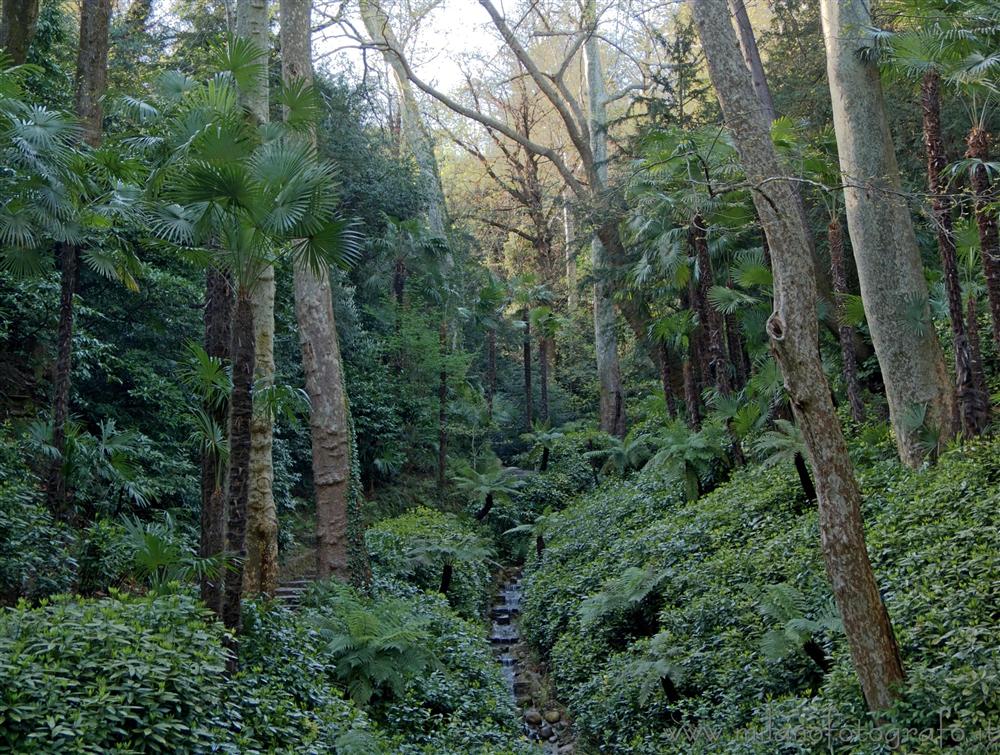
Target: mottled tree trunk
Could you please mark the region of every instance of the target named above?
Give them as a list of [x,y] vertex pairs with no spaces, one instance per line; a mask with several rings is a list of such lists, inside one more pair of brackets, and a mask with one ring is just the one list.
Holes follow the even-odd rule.
[[[1000,353],[1000,239],[996,208],[990,206],[997,200],[986,169],[981,163],[971,169],[970,179],[975,198],[975,212],[979,235],[982,261],[986,282],[994,343],[996,350]],[[977,126],[968,133],[966,157],[987,162],[989,157],[990,137],[986,130]]]
[[872,43],[865,30],[873,24],[864,0],[821,0],[821,15],[840,164],[845,184],[845,207],[868,326],[880,364],[900,458],[906,465],[917,466],[927,454],[920,431],[910,420],[916,408],[924,411],[924,425],[936,429],[943,442],[954,435],[954,392],[935,331],[930,322],[928,289],[907,203],[901,193],[901,185],[877,65],[862,59],[861,53]]
[[774,309],[766,327],[784,378],[797,423],[802,430],[814,473],[819,509],[820,538],[824,559],[862,689],[870,709],[881,710],[891,706],[904,675],[898,649],[867,555],[860,510],[861,496],[819,356],[814,263],[807,228],[796,208],[794,188],[780,163],[770,136],[770,129],[741,58],[725,0],[693,0],[694,14],[711,78],[753,194],[754,203],[768,239],[774,274]]
[[26,61],[28,49],[35,34],[39,12],[39,0],[3,0],[2,15],[0,15],[0,50],[4,50],[11,59],[12,65],[21,65]]
[[109,24],[111,9],[111,0],[82,0],[81,9],[80,35],[75,86],[75,108],[83,131],[83,140],[92,146],[99,146],[103,132],[102,126],[103,114],[102,102],[107,86],[107,64],[109,44]]
[[841,349],[844,377],[852,418],[857,422],[864,422],[865,412],[859,380],[853,328],[844,322],[844,297],[849,293],[842,227],[838,219],[833,217],[828,225],[827,231],[831,270],[831,275],[835,295],[838,325],[838,338]]
[[730,4],[736,23],[740,47],[746,64],[750,73],[754,88],[762,107],[764,113],[769,123],[775,121],[776,113],[772,96],[768,85],[756,39],[744,0],[730,0]]
[[[317,573],[321,579],[333,576],[342,581],[351,580],[349,531],[352,525],[363,531],[363,521],[351,522],[351,442],[348,399],[333,307],[331,283],[327,269],[318,272],[301,263],[294,270],[295,307],[306,387],[310,400],[310,423],[313,479],[316,505]],[[311,0],[280,0],[282,75],[286,82],[313,81],[311,47]],[[398,306],[402,304],[405,281],[405,266],[401,260],[396,265],[394,292]]]
[[[595,235],[591,242],[591,253],[594,278],[593,297],[596,360],[600,387],[600,429],[618,437],[624,437],[626,431],[625,404],[617,348],[617,339],[615,329],[615,311],[611,288],[605,277],[611,266],[607,246]],[[584,44],[584,57],[588,98],[588,116],[591,150],[593,157],[595,174],[604,185],[607,180],[607,123],[605,87],[597,37],[590,34]],[[596,27],[597,20],[594,0],[588,0],[584,14],[584,23]],[[613,227],[605,230],[617,233],[617,225],[612,223]]]
[[65,427],[69,417],[69,406],[72,366],[72,349],[74,318],[74,297],[78,272],[78,250],[74,244],[59,244],[59,255],[61,264],[60,279],[60,302],[57,332],[57,353],[53,376],[52,445],[58,452],[58,457],[51,462],[47,484],[47,498],[49,507],[55,516],[65,520],[70,517],[69,504],[70,495],[63,470],[63,456],[65,452]]
[[567,306],[570,312],[574,312],[578,305],[577,276],[577,269],[575,240],[573,230],[572,215],[564,193],[563,216],[565,270],[567,296]]
[[[252,423],[250,462],[250,483],[246,528],[246,560],[244,574],[244,588],[247,593],[273,594],[277,587],[277,547],[278,525],[273,490],[273,415],[260,405],[253,414]],[[264,73],[240,93],[254,125],[260,126],[269,120],[267,71],[269,42],[267,0],[238,0],[236,7],[236,34],[254,43],[260,52],[257,62],[265,67]],[[255,344],[255,382],[259,389],[266,390],[273,385],[275,369],[273,344],[275,283],[273,266],[266,265],[255,282],[252,295]]]
[[961,287],[957,260],[951,207],[945,196],[948,182],[942,174],[947,164],[941,133],[939,85],[939,77],[936,71],[930,70],[923,77],[921,87],[921,99],[923,114],[923,134],[927,157],[927,171],[929,190],[932,197],[932,217],[935,227],[952,331],[956,370],[957,408],[959,415],[956,419],[966,437],[972,437],[981,433],[988,423],[988,397],[978,392],[977,386],[984,382],[981,377],[973,374],[975,367],[965,329]]
[[[199,555],[204,558],[217,556],[224,551],[225,513],[225,499],[223,483],[225,468],[223,461],[212,450],[203,453],[201,464],[201,502]],[[232,302],[231,282],[225,272],[209,267],[206,277],[204,320],[205,336],[205,351],[211,357],[228,361],[231,338]],[[223,576],[203,576],[200,581],[200,592],[202,600],[215,614],[221,617]],[[228,411],[227,403],[205,401],[204,410],[220,428],[225,428]]]
[[230,353],[232,364],[232,387],[229,422],[229,450],[227,504],[226,549],[236,560],[225,576],[222,616],[226,628],[239,632],[241,624],[241,608],[246,550],[247,512],[251,485],[250,474],[255,348],[253,306],[249,291],[240,291],[237,297],[233,320]]

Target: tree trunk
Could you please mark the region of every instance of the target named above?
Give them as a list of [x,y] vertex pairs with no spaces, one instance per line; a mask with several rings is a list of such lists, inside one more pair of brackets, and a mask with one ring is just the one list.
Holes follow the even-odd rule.
[[677,416],[677,406],[671,379],[670,358],[669,350],[666,344],[661,342],[658,347],[659,353],[659,367],[661,387],[663,392],[667,414],[671,419]]
[[547,471],[551,453],[550,448],[547,446],[543,447],[540,467],[539,471],[543,473]]
[[493,416],[494,399],[496,391],[497,375],[496,369],[497,349],[497,336],[495,327],[488,330],[487,338],[488,342],[487,367],[487,406],[488,416],[491,420]]
[[4,0],[0,22],[0,50],[4,50],[11,59],[12,65],[21,65],[26,61],[28,49],[35,34],[39,12],[39,0]]
[[47,484],[47,497],[50,510],[57,518],[69,519],[70,492],[63,471],[65,448],[65,427],[69,417],[69,403],[72,378],[72,349],[74,318],[74,297],[78,273],[78,248],[71,244],[59,244],[61,266],[60,281],[60,304],[57,337],[57,355],[53,374],[52,444],[59,456],[52,461]]
[[815,488],[806,463],[805,458],[799,453],[794,454],[794,464],[799,480],[807,501],[815,501],[817,497]]
[[438,440],[437,483],[438,493],[443,501],[445,491],[446,481],[447,447],[447,396],[448,392],[446,359],[447,355],[447,322],[442,318],[439,327],[439,347],[440,361],[438,396]]
[[788,391],[797,422],[803,433],[815,478],[819,509],[820,539],[826,566],[864,696],[872,711],[890,707],[904,675],[898,649],[866,552],[860,509],[861,496],[819,356],[814,263],[806,227],[795,207],[795,192],[791,180],[780,180],[784,174],[771,139],[769,126],[740,55],[725,0],[693,0],[694,14],[711,78],[753,194],[754,203],[768,239],[774,272],[774,310],[768,321],[767,330]]
[[[998,232],[997,210],[991,206],[996,200],[986,168],[980,164],[972,168],[970,177],[975,199],[975,210],[980,242],[980,247],[992,322],[992,332],[996,350],[1000,354],[1000,236]],[[968,133],[966,157],[986,161],[989,157],[990,137],[986,130],[977,126]]]
[[[210,451],[203,454],[201,462],[201,502],[199,555],[204,558],[217,556],[224,551],[225,513],[225,499],[223,483],[225,464],[214,452]],[[231,337],[232,300],[231,281],[225,273],[210,267],[206,276],[204,320],[205,334],[205,352],[212,357],[228,362]],[[200,579],[200,591],[202,602],[217,615],[221,617],[222,601],[222,576],[211,577],[205,576]],[[220,428],[225,427],[228,408],[225,403],[219,405],[206,402],[203,409]]]
[[932,216],[936,232],[952,330],[956,369],[957,407],[959,416],[955,418],[967,438],[979,435],[988,423],[988,398],[978,393],[977,386],[984,381],[971,373],[975,366],[965,330],[961,286],[957,261],[951,207],[945,196],[948,189],[947,182],[942,173],[947,164],[941,133],[939,85],[939,77],[936,71],[930,70],[923,77],[921,87],[921,99],[923,114],[923,134],[927,157],[927,171],[929,190],[932,197]]
[[700,426],[701,420],[699,408],[699,397],[696,379],[694,373],[694,368],[691,356],[682,361],[682,373],[684,389],[685,407],[686,418],[688,426],[695,430]]
[[539,378],[540,394],[540,398],[539,417],[542,422],[547,424],[549,420],[548,372],[548,360],[547,339],[542,336],[538,341]]
[[[331,283],[327,269],[318,273],[306,265],[296,265],[294,272],[295,308],[306,388],[310,401],[310,425],[313,479],[316,503],[317,575],[324,579],[332,576],[344,582],[351,580],[349,532],[353,526],[363,533],[363,521],[351,522],[351,463],[352,445],[348,401],[342,359],[333,308]],[[287,82],[299,81],[313,83],[311,45],[311,0],[280,0],[282,77]],[[402,304],[406,265],[398,261],[393,288],[398,304]]]
[[752,82],[765,116],[770,124],[777,117],[770,90],[768,85],[756,39],[744,0],[730,0],[730,4],[736,23],[741,51],[745,62],[750,73]]
[[852,417],[855,422],[862,423],[866,417],[858,374],[853,328],[844,322],[845,315],[843,299],[849,292],[842,228],[838,219],[834,217],[830,222],[827,229],[832,281],[835,295],[838,326],[838,338],[841,350],[845,383]]
[[527,309],[523,312],[524,330],[522,347],[523,375],[526,431],[530,432],[533,425],[533,398],[530,329],[529,314]]
[[709,374],[703,375],[704,380],[711,380],[719,394],[725,396],[731,392],[731,383],[729,377],[729,370],[719,314],[707,299],[713,280],[711,260],[708,248],[705,223],[700,214],[696,214],[691,223],[689,236],[698,266],[698,279],[695,295],[696,306],[705,338],[707,349]]
[[230,351],[232,363],[232,389],[229,424],[229,451],[226,536],[227,550],[236,560],[225,576],[222,615],[224,626],[239,633],[241,622],[241,604],[246,543],[247,512],[251,485],[250,477],[255,349],[253,306],[249,292],[240,291],[237,298],[233,321]]
[[860,53],[872,43],[864,31],[873,25],[864,0],[821,0],[821,13],[840,164],[845,184],[845,206],[867,322],[880,364],[900,458],[908,466],[920,465],[927,452],[921,441],[920,429],[911,423],[914,409],[924,410],[924,425],[937,429],[943,442],[954,434],[953,411],[954,396],[941,349],[930,319],[927,286],[908,207],[901,193],[901,185],[877,67],[863,60]]
[[80,37],[75,86],[75,100],[76,112],[82,128],[84,141],[94,147],[99,146],[103,135],[102,123],[103,115],[102,102],[107,86],[107,64],[109,44],[109,22],[111,10],[111,0],[81,0]]
[[494,504],[494,497],[492,493],[487,493],[483,504],[475,516],[476,516],[477,521],[484,521],[491,511]]
[[567,306],[570,312],[574,312],[578,306],[577,273],[576,251],[571,212],[564,193],[563,215],[564,237],[566,287],[567,291]]
[[972,372],[981,382],[975,387],[981,395],[988,396],[989,394],[984,372],[979,332],[979,325],[977,311],[977,298],[973,295],[969,295],[967,303],[966,328],[970,345],[970,354],[974,367]]
[[447,595],[451,586],[453,574],[453,565],[450,561],[446,561],[443,566],[442,575],[439,590],[442,595]]
[[400,97],[400,111],[403,135],[407,142],[416,162],[422,195],[426,200],[426,210],[429,227],[433,233],[443,237],[447,223],[447,211],[432,140],[426,128],[404,64],[395,51],[403,49],[396,38],[390,24],[388,16],[376,0],[360,0],[360,11],[365,28],[373,43],[381,52],[386,63],[392,71]]
[[[252,419],[250,470],[250,488],[247,511],[246,538],[247,555],[244,573],[246,592],[272,594],[277,588],[277,545],[278,525],[273,490],[273,415],[259,406]],[[269,121],[267,67],[269,43],[267,0],[238,0],[236,6],[236,35],[255,43],[260,53],[257,62],[265,67],[265,72],[241,92],[241,99],[256,127]],[[255,382],[259,389],[266,390],[273,386],[275,369],[273,345],[275,283],[273,266],[266,265],[255,282],[252,295],[255,344]]]
[[[594,278],[593,297],[596,361],[600,387],[600,429],[615,436],[624,437],[626,431],[625,406],[617,348],[614,304],[610,285],[606,278],[611,265],[606,245],[595,235],[591,242],[592,265]],[[594,163],[593,169],[601,184],[598,190],[607,183],[607,124],[605,87],[597,37],[590,33],[584,44],[584,54],[588,100],[588,115],[591,151]],[[584,22],[589,26],[596,27],[597,20],[594,0],[588,0],[584,12]],[[605,231],[617,233],[617,224],[612,226]]]
[[[736,316],[728,313],[724,318],[727,348],[730,361],[734,370],[735,383],[733,389],[739,391],[745,386],[751,372],[748,355],[745,348]],[[729,287],[732,288],[732,282]]]

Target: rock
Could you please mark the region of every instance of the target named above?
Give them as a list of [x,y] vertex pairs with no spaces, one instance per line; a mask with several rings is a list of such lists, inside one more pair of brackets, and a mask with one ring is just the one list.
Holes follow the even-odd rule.
[[550,737],[554,736],[554,732],[552,728],[549,724],[546,723],[541,725],[539,732],[540,736],[545,739],[549,739]]
[[548,738],[549,743],[554,743],[558,742],[558,738],[559,739],[557,735],[554,734]]
[[559,755],[567,755],[574,752],[574,747],[573,743],[568,743],[559,747],[558,751]]
[[543,715],[545,721],[551,724],[554,724],[560,721],[561,715],[559,711],[550,709],[545,711]]
[[542,723],[542,715],[535,709],[529,709],[524,716],[525,721],[530,725],[537,726]]

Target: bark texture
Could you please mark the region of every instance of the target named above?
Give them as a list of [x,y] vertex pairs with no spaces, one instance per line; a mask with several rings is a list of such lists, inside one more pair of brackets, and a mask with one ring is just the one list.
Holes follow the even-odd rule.
[[95,147],[100,144],[103,132],[102,126],[103,112],[102,102],[107,86],[107,64],[109,44],[109,24],[111,9],[111,0],[82,0],[81,7],[80,36],[75,85],[75,107],[83,132],[83,141]]
[[911,422],[914,410],[924,409],[924,424],[937,430],[942,441],[954,435],[954,395],[941,348],[930,321],[927,286],[908,207],[901,194],[901,185],[877,67],[862,60],[861,53],[871,42],[865,31],[873,23],[864,0],[821,0],[821,13],[834,120],[844,190],[846,213],[867,322],[881,369],[900,458],[906,465],[917,466],[928,453],[920,440],[920,429]]
[[[224,475],[225,469],[223,462],[214,452],[208,451],[203,454],[201,462],[201,503],[199,556],[206,558],[216,556],[224,551],[225,513]],[[228,361],[231,338],[232,300],[231,282],[226,274],[211,267],[207,272],[204,317],[205,339],[205,351],[209,356]],[[200,592],[202,600],[208,608],[221,617],[223,576],[204,576],[200,581]],[[203,409],[220,427],[225,427],[229,407],[225,404],[219,405],[206,402]]]
[[769,123],[774,121],[776,117],[775,108],[764,70],[756,39],[744,0],[730,0],[730,4],[736,23],[740,47],[746,64],[749,70],[755,91],[760,101],[764,113]]
[[[277,546],[278,526],[273,491],[273,416],[259,406],[253,415],[252,423],[250,463],[250,488],[247,512],[246,537],[246,561],[244,573],[244,588],[247,593],[273,594],[277,587]],[[266,70],[269,45],[267,0],[238,0],[236,8],[236,34],[253,42],[259,50],[258,63],[265,66],[265,72],[240,95],[256,126],[268,122],[268,84]],[[275,282],[273,266],[267,265],[262,270],[254,285],[252,297],[255,346],[255,382],[264,391],[273,385],[275,368],[273,347]]]
[[828,225],[827,231],[831,270],[831,275],[836,301],[838,328],[838,339],[840,344],[843,364],[843,372],[852,418],[859,423],[864,421],[865,413],[857,367],[858,362],[855,348],[853,328],[844,322],[845,315],[843,299],[849,292],[842,226],[837,218],[833,218]]
[[862,690],[870,709],[881,710],[892,704],[903,673],[896,641],[872,571],[864,541],[859,490],[819,356],[815,272],[806,226],[796,208],[794,187],[785,175],[770,137],[769,126],[741,57],[725,0],[693,0],[694,15],[714,86],[753,193],[754,203],[764,227],[772,257],[774,280],[774,309],[767,326],[774,352],[779,362],[796,419],[803,433],[814,474],[819,508],[820,536],[824,559]]
[[[297,265],[294,272],[295,307],[306,387],[310,400],[310,424],[312,451],[312,465],[317,517],[317,572],[320,579],[333,576],[342,581],[350,581],[349,534],[352,442],[350,432],[349,407],[334,313],[332,292],[328,271],[316,272],[304,265]],[[282,72],[285,81],[312,81],[311,38],[311,0],[280,0]],[[402,302],[405,273],[405,269],[399,271],[397,301]]]
[[696,309],[707,349],[707,360],[708,372],[704,377],[711,380],[719,394],[725,396],[731,392],[731,382],[729,374],[729,362],[727,358],[720,314],[712,306],[708,297],[709,291],[713,283],[712,265],[707,242],[707,229],[704,220],[700,214],[694,217],[691,223],[689,234],[698,269],[697,284],[695,290]]
[[975,367],[965,328],[961,286],[956,255],[951,206],[946,197],[947,181],[942,174],[947,164],[941,132],[939,84],[939,77],[936,71],[930,70],[924,76],[921,83],[921,100],[923,115],[923,134],[927,160],[927,172],[929,191],[932,197],[931,212],[936,232],[950,319],[956,370],[957,407],[959,415],[957,421],[966,437],[972,437],[981,433],[988,423],[988,398],[977,389],[983,380],[972,373]]
[[[596,358],[600,389],[600,429],[618,437],[624,437],[626,431],[625,404],[617,348],[617,339],[615,331],[615,311],[611,288],[606,278],[611,263],[606,245],[595,235],[591,242],[591,253],[594,276],[593,299]],[[607,183],[607,129],[606,94],[597,38],[591,33],[584,44],[584,54],[588,100],[588,116],[593,170],[601,188]],[[589,0],[585,8],[585,23],[596,28],[596,8],[593,0]]]
[[57,353],[53,376],[52,445],[58,452],[58,457],[52,462],[47,483],[47,496],[49,508],[55,516],[64,519],[69,518],[70,493],[63,471],[63,456],[65,452],[65,427],[69,417],[69,405],[72,375],[72,349],[74,318],[74,295],[77,283],[78,269],[78,248],[71,244],[61,244],[59,248],[61,268],[60,275],[60,304],[57,331]]
[[[996,350],[1000,353],[1000,236],[996,211],[989,206],[997,200],[986,169],[981,163],[972,167],[970,179],[975,198],[975,209],[983,268],[986,281],[993,337]],[[966,157],[984,161],[989,159],[990,136],[984,128],[974,127],[968,135]]]
[[524,330],[522,345],[523,380],[525,409],[525,421],[526,431],[530,432],[533,424],[533,391],[532,382],[531,335],[529,317],[529,313],[526,309],[523,314]]
[[21,65],[26,61],[28,49],[35,34],[39,12],[39,0],[4,0],[0,20],[0,50],[4,50],[11,59],[12,65]]
[[227,505],[226,550],[235,558],[235,562],[225,575],[222,617],[225,627],[238,632],[241,626],[241,609],[246,551],[247,512],[251,486],[250,472],[255,345],[252,302],[248,293],[244,291],[237,298],[233,320],[230,351],[232,362],[232,388],[229,423],[229,455]]

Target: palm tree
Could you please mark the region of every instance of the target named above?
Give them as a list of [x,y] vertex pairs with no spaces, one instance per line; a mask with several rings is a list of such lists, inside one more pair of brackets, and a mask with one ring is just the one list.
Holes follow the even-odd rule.
[[557,441],[563,437],[563,432],[557,429],[553,429],[545,422],[536,422],[533,426],[532,432],[522,434],[521,438],[532,445],[534,450],[541,447],[542,451],[539,471],[543,473],[547,471],[551,451]]
[[707,421],[700,430],[695,432],[682,423],[675,421],[670,423],[655,439],[658,449],[645,465],[649,468],[666,470],[680,477],[688,501],[696,501],[702,492],[702,479],[711,468],[712,463],[724,455],[727,437],[726,425],[720,421]]
[[[996,245],[996,223],[990,211],[982,205],[990,195],[989,178],[981,162],[989,157],[984,148],[982,122],[995,87],[989,78],[989,69],[1000,66],[1000,56],[990,52],[1000,40],[1000,34],[973,26],[986,10],[974,2],[955,4],[932,0],[900,0],[906,18],[920,19],[918,26],[895,33],[881,31],[875,32],[876,46],[892,71],[920,80],[923,134],[927,157],[927,176],[931,202],[931,219],[936,231],[953,338],[961,427],[967,438],[980,434],[989,423],[989,402],[981,363],[973,357],[968,328],[978,327],[976,323],[966,323],[958,266],[952,207],[940,115],[940,87],[942,80],[956,89],[972,94],[972,113],[976,111],[976,94],[985,94],[982,109],[969,134],[969,171],[976,202],[983,252]],[[992,306],[1000,290],[1000,263],[995,262],[992,255],[984,253],[983,262]],[[970,64],[980,70],[970,75]],[[959,12],[969,12],[971,18],[963,18]],[[980,51],[981,60],[969,60]],[[991,291],[989,287],[991,276],[996,284]]]
[[754,450],[761,458],[762,466],[768,467],[789,461],[793,462],[807,501],[816,501],[816,491],[805,460],[806,448],[802,433],[794,423],[784,419],[775,419],[775,428],[762,434],[754,444]]
[[515,478],[511,471],[501,465],[499,459],[492,457],[481,471],[468,465],[461,473],[452,477],[458,489],[468,495],[471,502],[480,506],[475,516],[478,521],[484,521],[498,498],[505,498],[517,492],[524,485],[523,481]]
[[[52,407],[53,432],[52,445],[61,456],[65,448],[70,395],[75,292],[79,260],[100,275],[119,281],[133,291],[137,290],[138,265],[128,238],[138,216],[139,177],[134,164],[119,159],[115,150],[98,150],[79,143],[80,129],[73,117],[26,102],[20,81],[26,69],[5,70],[0,58],[0,160],[6,169],[0,179],[4,204],[0,212],[0,266],[19,277],[43,272],[53,256],[61,261],[61,286]],[[71,493],[57,460],[48,472],[47,496],[54,515],[68,518]]]
[[[249,471],[255,361],[253,293],[262,273],[284,253],[319,272],[330,264],[346,264],[358,256],[351,224],[337,215],[337,183],[332,165],[320,160],[310,139],[276,123],[262,130],[249,120],[239,103],[239,91],[262,74],[257,47],[245,39],[234,38],[216,55],[222,73],[200,85],[181,75],[169,75],[160,84],[168,110],[163,137],[150,136],[136,142],[136,146],[161,159],[149,182],[154,209],[153,230],[166,240],[186,248],[210,247],[207,261],[231,274],[235,293],[230,352],[232,367],[232,394],[230,398],[227,548],[242,559],[246,551],[246,510],[249,493]],[[239,627],[243,573],[240,564],[226,575],[222,617],[231,630]]]
[[589,451],[584,455],[588,458],[603,459],[601,470],[602,474],[614,473],[623,476],[630,471],[641,467],[648,460],[651,453],[650,440],[648,436],[633,429],[624,438],[610,437],[608,448]]

